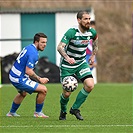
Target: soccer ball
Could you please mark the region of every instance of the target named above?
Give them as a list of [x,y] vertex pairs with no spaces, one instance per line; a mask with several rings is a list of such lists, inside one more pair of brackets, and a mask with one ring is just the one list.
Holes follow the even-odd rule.
[[76,89],[78,86],[78,82],[76,78],[72,76],[68,76],[64,78],[62,83],[63,89],[67,91],[68,92],[73,92],[75,89],[76,91]]

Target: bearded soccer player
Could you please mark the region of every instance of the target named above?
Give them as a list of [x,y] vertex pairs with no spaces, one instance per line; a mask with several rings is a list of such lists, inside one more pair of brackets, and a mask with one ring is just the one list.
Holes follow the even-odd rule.
[[[93,41],[93,49],[92,54],[89,60],[91,64],[93,64],[95,59],[95,56],[97,52],[98,48],[97,41],[98,43],[98,38],[96,30],[90,27],[90,20],[91,18],[88,12],[86,11],[79,11],[77,14],[77,16],[78,26],[68,29],[61,40],[57,47],[57,49],[61,56],[60,69],[60,75],[61,83],[65,77],[75,75],[82,81],[83,85],[76,98],[75,101],[71,107],[69,112],[77,118],[77,119],[82,120],[83,120],[83,118],[81,114],[79,109],[81,106],[85,101],[88,96],[93,89],[94,87],[94,82],[92,74],[89,66],[85,59],[86,55],[86,49],[88,45],[90,39],[94,40]],[[67,105],[69,101],[69,98],[72,92],[67,92],[67,91],[63,89],[63,91],[60,97],[60,107],[61,107],[60,111],[59,120],[66,120],[67,109]]]

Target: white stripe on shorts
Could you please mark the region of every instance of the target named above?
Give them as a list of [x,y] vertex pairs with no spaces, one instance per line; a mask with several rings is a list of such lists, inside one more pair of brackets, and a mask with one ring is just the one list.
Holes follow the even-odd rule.
[[19,83],[19,79],[17,78],[12,77],[10,74],[9,77],[12,82]]

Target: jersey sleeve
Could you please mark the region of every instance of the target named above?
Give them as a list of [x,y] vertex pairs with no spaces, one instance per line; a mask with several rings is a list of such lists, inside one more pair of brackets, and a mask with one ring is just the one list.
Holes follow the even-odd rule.
[[29,57],[27,61],[27,62],[26,66],[32,69],[34,68],[34,64],[35,64],[33,59]]
[[73,28],[71,28],[66,32],[61,40],[61,42],[66,43],[64,44],[68,44],[70,41],[74,36],[76,32],[75,31]]
[[27,61],[26,66],[32,69],[34,68],[37,60],[36,58],[36,54],[34,53],[30,50],[28,50],[27,59]]
[[93,40],[96,40],[98,37],[96,30],[94,28],[90,29],[92,30],[93,38]]

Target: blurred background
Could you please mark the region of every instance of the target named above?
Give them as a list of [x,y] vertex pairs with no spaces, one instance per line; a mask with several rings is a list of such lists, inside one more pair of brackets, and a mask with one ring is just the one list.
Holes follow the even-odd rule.
[[99,37],[99,50],[97,56],[97,66],[96,70],[97,80],[98,83],[128,83],[132,82],[133,71],[132,56],[132,20],[133,16],[132,13],[133,7],[133,3],[129,0],[120,0],[122,1],[115,0],[111,2],[110,0],[97,0],[89,2],[89,0],[73,0],[69,1],[63,0],[37,0],[39,1],[31,0],[0,0],[0,42],[1,78],[1,83],[9,83],[8,74],[11,67],[19,52],[27,45],[32,43],[34,34],[38,32],[44,32],[48,37],[48,41],[47,46],[44,52],[40,52],[40,59],[38,64],[36,68],[36,72],[41,76],[49,77],[51,83],[59,82],[59,64],[60,56],[57,51],[56,48],[66,30],[72,26],[77,25],[76,14],[79,10],[88,10],[91,14],[92,18],[91,19],[95,21],[96,25],[96,29]]

